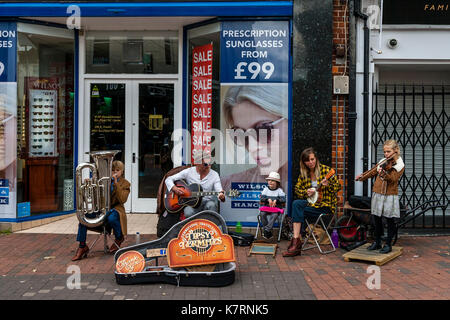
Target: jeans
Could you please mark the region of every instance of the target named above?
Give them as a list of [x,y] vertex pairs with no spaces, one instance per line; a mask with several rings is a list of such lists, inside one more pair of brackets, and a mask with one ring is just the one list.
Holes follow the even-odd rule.
[[187,205],[184,209],[184,216],[187,218],[201,211],[208,210],[215,211],[213,212],[218,212],[218,205],[217,200],[208,200],[202,199],[202,201],[199,207],[195,208],[188,206]]
[[308,200],[295,200],[292,204],[292,218],[294,223],[302,223],[301,229],[302,233],[305,229],[304,224],[305,217],[308,218],[317,219],[320,214],[327,214],[331,213],[331,209],[329,207],[325,207],[317,208],[308,206]]
[[[105,226],[106,230],[110,233],[111,229],[114,231],[115,238],[118,239],[122,238],[122,232],[120,222],[120,218],[119,214],[115,209],[111,209],[106,221]],[[86,241],[87,235],[88,227],[80,223],[79,222],[78,228],[77,239],[75,239],[79,242],[85,243]],[[95,217],[95,214],[86,214],[87,218]],[[102,229],[94,228],[92,229],[96,230],[100,230]]]
[[268,232],[272,231],[274,223],[278,217],[279,215],[279,213],[273,212],[274,213],[268,212],[260,211],[260,217],[263,228],[263,230]]

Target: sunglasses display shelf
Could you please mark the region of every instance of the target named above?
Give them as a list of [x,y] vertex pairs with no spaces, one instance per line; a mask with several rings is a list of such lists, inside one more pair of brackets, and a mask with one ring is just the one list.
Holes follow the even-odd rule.
[[[36,89],[30,85],[27,90],[28,94],[27,117],[27,148],[26,173],[24,178],[29,182],[25,182],[28,187],[26,199],[30,202],[31,212],[35,213],[53,211],[58,209],[58,203],[56,183],[42,183],[42,181],[57,181],[57,169],[58,165],[57,150],[57,108],[58,90]],[[29,83],[37,82],[35,78],[31,78]],[[39,81],[44,82],[45,78],[40,78]]]
[[29,111],[29,115],[28,119],[29,123],[29,141],[28,156],[29,158],[52,157],[57,157],[56,150],[57,143],[56,139],[57,135],[56,120],[56,106],[57,94],[56,90],[30,90]]

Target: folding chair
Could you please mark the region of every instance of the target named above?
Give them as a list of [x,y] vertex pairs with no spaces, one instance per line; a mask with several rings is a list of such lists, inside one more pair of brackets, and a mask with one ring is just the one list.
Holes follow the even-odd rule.
[[98,233],[99,233],[97,237],[93,242],[91,245],[88,245],[89,249],[89,251],[92,251],[97,241],[103,236],[104,242],[104,247],[103,245],[104,253],[109,253],[109,248],[107,243],[108,243],[107,239],[111,236],[109,232],[106,229],[105,225],[95,228],[88,228],[88,231],[92,231]]
[[[309,230],[308,235],[303,243],[302,250],[306,250],[313,249],[317,247],[322,254],[330,253],[336,251],[336,249],[334,245],[328,230],[331,225],[335,219],[334,214],[326,227],[325,223],[323,218],[327,216],[331,216],[331,214],[320,214],[315,221],[313,225],[309,222],[307,217],[305,217],[305,221],[307,230]],[[324,239],[325,235],[327,236],[333,249],[327,251],[323,250],[320,244],[323,239]],[[314,232],[316,226],[320,223],[324,230],[324,232],[320,238],[315,235]],[[315,244],[308,247],[308,241],[311,236],[313,237]]]
[[279,227],[278,238],[278,242],[280,242],[281,236],[282,227],[285,215],[285,211],[286,210],[272,207],[267,207],[263,206],[265,207],[261,207],[257,217],[258,222],[256,230],[255,239],[259,238],[258,237],[259,231],[261,231],[261,235],[263,232],[263,228],[260,215],[261,211],[272,212],[276,212],[280,213],[277,218],[278,219],[274,222],[278,222]]

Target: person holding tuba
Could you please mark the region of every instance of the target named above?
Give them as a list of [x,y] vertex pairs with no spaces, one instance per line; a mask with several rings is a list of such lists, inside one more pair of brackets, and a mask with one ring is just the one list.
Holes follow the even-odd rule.
[[[109,233],[113,229],[115,240],[109,249],[109,253],[114,253],[117,251],[124,240],[124,237],[127,233],[127,219],[124,206],[128,198],[130,191],[130,183],[124,177],[124,166],[123,162],[117,160],[112,162],[111,193],[111,209],[108,215],[105,223],[106,229]],[[75,255],[72,259],[72,261],[80,260],[85,257],[89,251],[89,247],[86,244],[86,240],[88,227],[80,223],[79,222],[78,229],[77,240],[79,243],[79,247]]]

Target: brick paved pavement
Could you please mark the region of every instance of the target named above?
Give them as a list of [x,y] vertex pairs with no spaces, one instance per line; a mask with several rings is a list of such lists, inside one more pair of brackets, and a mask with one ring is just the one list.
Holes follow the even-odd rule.
[[[366,273],[370,263],[358,262],[345,262],[342,257],[344,250],[340,249],[328,255],[322,255],[316,250],[305,251],[301,257],[283,258],[281,252],[287,248],[287,241],[282,241],[275,257],[263,255],[247,256],[248,247],[236,247],[237,266],[235,282],[231,285],[219,288],[191,287],[179,287],[167,284],[117,285],[114,276],[113,256],[103,254],[101,239],[88,258],[74,263],[70,259],[74,254],[77,247],[74,234],[39,234],[15,233],[7,235],[0,235],[0,300],[15,299],[52,299],[139,300],[143,299],[180,300],[276,300],[280,299],[305,300],[317,299],[322,300],[376,300],[431,299],[450,300],[450,236],[428,237],[401,237],[397,244],[404,248],[403,255],[381,267],[381,288],[370,290],[365,284],[371,274]],[[66,282],[71,274],[67,272],[71,265],[77,265],[81,271],[81,289],[69,289]],[[155,235],[141,235],[141,242],[156,239]],[[135,240],[133,235],[126,240],[125,245],[133,245]],[[94,240],[95,235],[88,235],[88,241]]]

